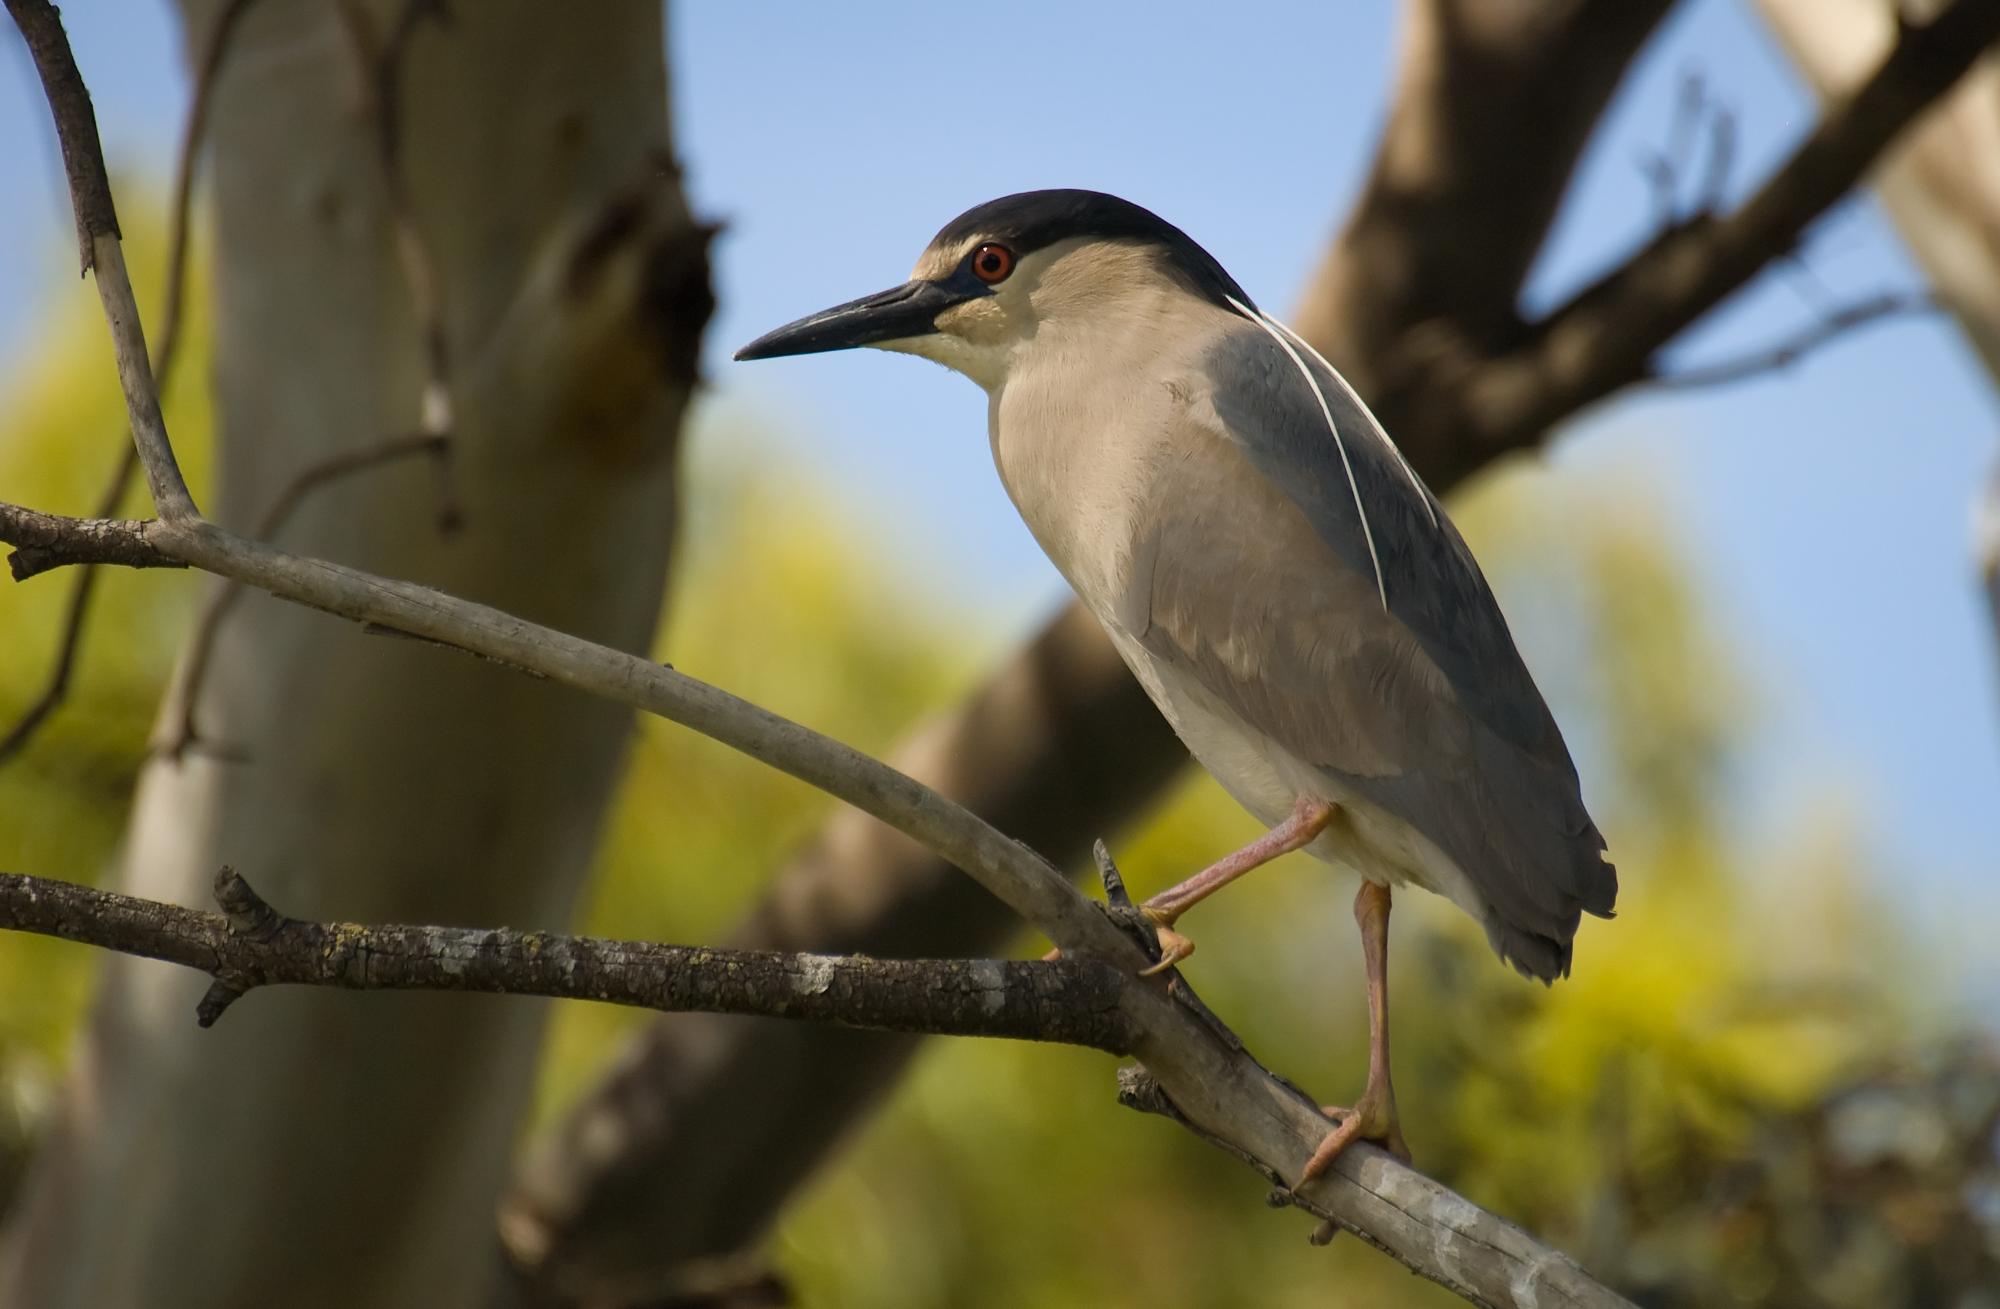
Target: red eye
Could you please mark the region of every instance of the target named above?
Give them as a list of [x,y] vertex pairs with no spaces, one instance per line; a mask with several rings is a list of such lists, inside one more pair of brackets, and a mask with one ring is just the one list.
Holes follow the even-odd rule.
[[1013,270],[1015,259],[1013,252],[1005,246],[993,243],[980,245],[973,253],[969,262],[973,273],[979,280],[990,285],[1003,281]]

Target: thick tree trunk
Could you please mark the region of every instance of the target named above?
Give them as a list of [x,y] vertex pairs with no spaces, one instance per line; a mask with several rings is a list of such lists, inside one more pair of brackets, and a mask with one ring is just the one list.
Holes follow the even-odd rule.
[[[660,4],[605,0],[570,11],[523,0],[481,0],[415,32],[401,84],[401,146],[415,214],[433,252],[454,376],[454,474],[465,525],[441,537],[429,468],[382,469],[324,491],[286,528],[286,544],[383,573],[417,579],[625,649],[645,649],[656,626],[673,519],[674,453],[709,300],[704,234],[690,222],[672,163]],[[493,1206],[530,1083],[545,1007],[535,1002],[271,992],[250,997],[210,1033],[192,1026],[202,980],[160,965],[117,959],[0,1256],[0,1302],[26,1307],[450,1305],[478,1303],[491,1268]],[[561,925],[589,864],[628,732],[628,714],[414,642],[363,635],[334,619],[253,597],[223,627],[198,707],[203,733],[242,762],[199,751],[147,768],[136,803],[120,881],[138,895],[202,904],[218,864],[238,864],[292,913],[373,921]],[[334,4],[265,0],[248,13],[217,88],[213,133],[218,403],[222,521],[243,528],[307,465],[417,425],[426,358],[394,247],[365,76]],[[191,49],[220,12],[220,0],[186,0]],[[401,5],[364,5],[377,33],[390,31]]]

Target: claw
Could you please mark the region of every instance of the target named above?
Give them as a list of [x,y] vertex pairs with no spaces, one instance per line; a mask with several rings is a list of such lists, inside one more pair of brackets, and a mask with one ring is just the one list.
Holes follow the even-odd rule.
[[1367,1140],[1377,1144],[1406,1163],[1411,1162],[1411,1154],[1402,1135],[1392,1093],[1382,1094],[1371,1088],[1353,1108],[1333,1106],[1322,1107],[1322,1113],[1337,1120],[1337,1125],[1322,1142],[1301,1172],[1300,1185],[1323,1174],[1346,1148],[1356,1140]]
[[1142,907],[1141,913],[1153,923],[1161,952],[1159,961],[1139,972],[1138,976],[1154,976],[1173,968],[1195,952],[1195,944],[1192,939],[1174,930],[1171,924],[1172,918],[1153,909]]

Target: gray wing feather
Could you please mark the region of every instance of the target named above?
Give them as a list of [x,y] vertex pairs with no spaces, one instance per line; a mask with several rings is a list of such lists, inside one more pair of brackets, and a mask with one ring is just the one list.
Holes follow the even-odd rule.
[[[1251,725],[1421,832],[1455,861],[1488,903],[1486,926],[1496,948],[1525,972],[1546,978],[1566,973],[1580,913],[1609,914],[1617,887],[1601,836],[1584,808],[1573,762],[1483,576],[1459,534],[1333,370],[1309,353],[1296,356],[1248,321],[1220,342],[1205,362],[1213,415],[1187,406],[1172,441],[1180,466],[1147,511],[1121,616],[1152,654],[1190,672]],[[1324,402],[1339,430],[1340,446],[1327,428]],[[1317,396],[1300,367],[1315,369]]]

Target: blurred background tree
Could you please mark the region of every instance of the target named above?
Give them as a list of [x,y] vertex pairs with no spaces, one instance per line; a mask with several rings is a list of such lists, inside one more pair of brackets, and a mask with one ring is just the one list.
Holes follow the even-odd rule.
[[[1921,861],[1870,840],[1872,816],[1824,779],[1792,837],[1742,809],[1757,768],[1759,719],[1781,695],[1700,584],[1702,511],[1668,472],[1632,457],[1501,471],[1452,501],[1571,737],[1622,870],[1621,917],[1592,931],[1573,981],[1545,992],[1496,967],[1471,924],[1417,898],[1397,918],[1398,1085],[1413,1147],[1424,1170],[1534,1230],[1646,1305],[2000,1305],[2000,1063],[1962,959],[1912,928],[1893,888],[1925,879]],[[1106,1062],[1091,1052],[961,1041],[937,1045],[777,1224],[768,1248],[782,1280],[803,1304],[1195,1304],[1450,1303],[1355,1241],[1309,1247],[1297,1215],[1271,1215],[1240,1165],[1110,1105]],[[801,442],[769,415],[730,410],[712,419],[694,463],[660,658],[876,753],[977,691],[1017,626],[975,591],[940,584],[920,557],[937,525],[887,524],[797,459]],[[835,816],[825,798],[688,733],[651,721],[636,729],[579,914],[581,931],[707,941],[820,912],[813,897],[761,908],[770,873]],[[197,590],[186,577],[111,575],[71,700],[23,757],[0,768],[0,867],[82,878],[114,862],[157,704]],[[1274,1067],[1333,1098],[1349,1092],[1362,1065],[1362,1014],[1342,895],[1296,859],[1206,910],[1194,976],[1208,999]],[[79,457],[86,435],[118,429],[99,329],[85,297],[51,299],[0,385],[0,480],[8,499],[60,508],[89,503],[108,455]],[[57,1106],[98,961],[71,947],[8,937],[0,951],[0,1206]],[[1092,835],[1145,808],[1117,848],[1134,887],[1154,887],[1248,835],[1248,821],[1207,779],[1178,776],[1169,760],[1070,825]],[[625,1011],[569,1005],[553,1011],[527,1132],[545,1147],[654,1025]],[[34,694],[56,635],[61,591],[49,582],[4,594],[0,718]],[[207,296],[200,293],[171,421],[196,487],[210,484]],[[345,1288],[318,1265],[292,1272],[300,1303],[409,1303],[432,1281],[364,1248]],[[771,1151],[804,1151],[803,1173],[839,1138],[846,1110],[821,1126],[764,1121],[765,1142],[732,1144],[743,1170],[782,1172]],[[761,1228],[777,1200],[718,1187],[686,1228]],[[141,189],[125,188],[125,219],[142,273],[161,242]],[[910,249],[945,212],[896,215]],[[691,1271],[687,1289],[739,1280],[728,1265]],[[460,1268],[493,1260],[484,1243],[441,1260]],[[967,440],[977,419],[971,397],[951,392]],[[786,1072],[809,1098],[820,1070],[810,1063]],[[377,1148],[360,1134],[329,1143],[333,1154]],[[479,18],[425,39],[468,40]],[[197,1057],[212,1037],[172,1028]],[[694,1302],[750,1302],[742,1286]],[[451,1006],[546,1006],[446,997]],[[336,1176],[319,1199],[347,1205]],[[415,392],[407,370],[384,393]],[[660,1228],[658,1244],[701,1245]]]

